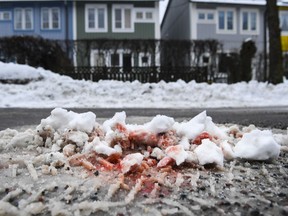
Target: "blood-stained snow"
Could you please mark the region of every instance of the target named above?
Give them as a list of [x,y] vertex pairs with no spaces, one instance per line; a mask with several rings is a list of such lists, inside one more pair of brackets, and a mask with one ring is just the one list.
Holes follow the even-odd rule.
[[[65,109],[55,108],[47,118],[41,120],[40,124],[34,129],[30,129],[24,132],[19,132],[9,129],[0,132],[0,137],[1,143],[0,150],[7,148],[43,145],[47,147],[51,147],[53,152],[63,151],[66,156],[70,156],[79,153],[86,154],[90,152],[94,152],[98,155],[107,155],[104,157],[115,157],[112,161],[116,161],[122,156],[121,166],[124,173],[129,172],[130,168],[136,165],[140,166],[144,158],[149,165],[149,158],[157,161],[152,163],[163,168],[174,163],[178,166],[184,163],[198,162],[200,165],[211,164],[216,164],[222,167],[225,160],[229,161],[237,158],[251,160],[260,160],[277,159],[280,153],[280,146],[276,141],[271,131],[267,130],[262,131],[252,127],[248,128],[240,134],[235,133],[235,127],[219,127],[213,123],[212,118],[207,115],[205,111],[193,117],[187,122],[175,122],[173,118],[162,115],[158,115],[149,122],[139,125],[126,124],[126,113],[122,112],[116,113],[111,119],[107,119],[102,125],[97,122],[96,116],[93,112],[79,113],[72,112]],[[19,140],[23,141],[20,146]]]
[[[232,185],[233,191],[239,174],[247,175],[242,179],[250,179],[251,168],[245,168],[254,160],[261,160],[262,170],[269,180],[270,187],[272,179],[264,165],[266,160],[273,160],[280,172],[286,172],[278,164],[285,154],[280,155],[280,151],[287,151],[288,141],[288,133],[276,136],[270,131],[258,129],[254,126],[244,127],[237,125],[217,125],[213,123],[213,119],[204,111],[195,116],[191,116],[191,121],[177,122],[169,116],[157,115],[152,120],[142,124],[126,124],[126,112],[119,112],[102,123],[99,123],[96,114],[90,112],[82,113],[75,113],[62,108],[52,110],[51,115],[41,121],[39,125],[22,132],[9,129],[0,131],[0,147],[2,171],[7,173],[1,178],[6,180],[5,187],[7,187],[8,181],[16,181],[25,186],[28,179],[32,189],[39,182],[50,187],[31,194],[33,198],[38,200],[38,194],[45,195],[42,191],[53,191],[64,188],[57,196],[51,198],[54,203],[60,203],[54,199],[59,196],[70,198],[68,191],[73,191],[78,188],[77,194],[84,195],[93,200],[89,205],[93,206],[99,202],[100,207],[107,199],[111,205],[120,204],[125,205],[140,199],[149,199],[149,209],[152,200],[160,198],[162,203],[163,192],[170,200],[172,196],[179,201],[179,190],[193,192],[202,185],[204,180],[208,186],[209,199],[220,190],[216,186],[221,183],[221,189]],[[223,171],[208,178],[199,177],[211,172],[207,170]],[[112,202],[118,195],[124,192],[125,196],[121,196],[122,201]],[[15,192],[13,190],[1,200],[5,204],[10,202],[4,200]],[[11,214],[11,207],[0,205],[0,208],[4,209]],[[94,201],[100,194],[104,193],[103,201]],[[241,164],[245,160],[245,166],[235,169],[236,164]],[[15,189],[16,198],[19,192],[24,193],[23,189]],[[82,127],[77,127],[69,122],[76,122]],[[214,177],[227,175],[226,179]],[[85,187],[78,181],[87,182]],[[26,201],[26,194],[20,204]],[[239,172],[233,174],[232,170],[239,170]],[[65,200],[67,204],[64,209],[71,205]],[[72,206],[73,211],[78,203]],[[188,132],[193,130],[193,136]],[[68,183],[58,185],[63,181]],[[186,215],[192,215],[188,210]],[[87,202],[80,199],[82,204]],[[25,191],[31,192],[25,187]],[[11,187],[15,187],[14,182]],[[78,208],[83,210],[83,206]],[[46,195],[45,200],[49,199]]]
[[[280,148],[270,131],[264,131],[249,129],[247,133],[241,134],[237,137],[237,128],[221,128],[214,124],[212,118],[204,111],[193,117],[189,121],[177,122],[172,118],[164,115],[157,115],[149,122],[139,125],[126,124],[126,115],[125,111],[116,113],[112,118],[106,120],[101,126],[96,120],[96,114],[91,112],[77,113],[61,108],[55,108],[47,118],[41,120],[35,131],[29,130],[22,134],[7,129],[7,133],[13,132],[13,137],[6,147],[16,147],[39,142],[39,138],[35,137],[37,133],[44,139],[46,146],[51,146],[54,152],[65,147],[64,151],[69,155],[78,149],[84,152],[94,151],[99,154],[103,154],[109,156],[115,154],[122,154],[125,149],[133,148],[138,144],[150,146],[150,150],[135,154],[137,164],[142,163],[138,154],[147,157],[151,156],[161,161],[161,166],[168,164],[173,160],[179,165],[188,160],[198,161],[202,165],[208,163],[215,163],[222,166],[224,159],[230,160],[237,158],[242,158],[252,160],[261,160],[274,159],[279,156]],[[207,107],[279,105],[288,105],[288,89],[288,82],[277,85],[252,81],[248,83],[238,83],[234,85],[197,83],[193,81],[188,83],[180,81],[168,83],[164,82],[142,84],[138,81],[130,82],[106,81],[93,82],[81,80],[74,80],[69,77],[59,75],[40,68],[36,69],[28,66],[10,63],[8,64],[0,62],[1,69],[0,74],[2,80],[27,79],[32,81],[25,85],[13,84],[0,84],[1,97],[0,102],[0,107],[124,107],[187,107]],[[231,142],[231,134],[236,135],[235,140]],[[19,140],[25,140],[24,144],[19,145]],[[4,133],[2,137],[11,136]],[[71,143],[76,145],[74,149]]]
[[284,79],[284,83],[276,85],[256,81],[244,82],[229,85],[221,83],[216,83],[212,84],[191,82],[187,83],[181,80],[167,83],[163,81],[156,83],[140,83],[139,81],[129,82],[102,80],[95,82],[80,80],[74,80],[69,77],[60,75],[40,68],[36,69],[29,66],[10,63],[8,64],[0,62],[0,76],[1,80],[33,80],[26,85],[14,84],[4,84],[0,83],[0,107],[50,108],[62,107],[63,108],[81,107],[118,108],[186,108],[220,107],[275,106],[288,106],[288,82]]
[[[49,214],[56,215],[73,213],[87,215],[100,213],[125,214],[161,215],[176,214],[198,215],[204,212],[208,215],[216,211],[220,214],[231,212],[231,206],[236,208],[235,214],[247,214],[247,200],[253,190],[252,207],[264,206],[261,211],[273,202],[279,211],[268,211],[272,216],[284,210],[285,169],[288,135],[285,131],[275,135],[275,130],[261,130],[252,125],[246,127],[228,124],[222,125],[215,124],[205,110],[180,123],[170,116],[158,115],[142,124],[126,124],[126,112],[118,112],[110,118],[98,120],[96,113],[89,112],[79,113],[70,111],[65,107],[168,107],[172,108],[189,107],[265,106],[287,105],[287,81],[278,85],[257,82],[241,83],[232,85],[185,82],[141,84],[137,82],[100,81],[95,83],[88,81],[78,81],[43,70],[14,64],[2,64],[8,67],[2,73],[10,73],[8,79],[21,79],[34,80],[25,85],[0,84],[0,107],[59,107],[52,110],[51,115],[39,121],[39,125],[18,131],[8,128],[0,132],[1,174],[3,185],[0,209],[5,214]],[[268,187],[263,189],[262,179],[266,180]],[[262,185],[260,191],[255,190],[255,184]],[[265,160],[278,160],[266,165]],[[214,168],[225,172],[213,173]],[[266,193],[275,199],[267,200]],[[271,195],[271,184],[276,186]],[[243,193],[249,196],[242,199]],[[257,164],[260,169],[254,169]],[[252,160],[264,161],[259,163]]]

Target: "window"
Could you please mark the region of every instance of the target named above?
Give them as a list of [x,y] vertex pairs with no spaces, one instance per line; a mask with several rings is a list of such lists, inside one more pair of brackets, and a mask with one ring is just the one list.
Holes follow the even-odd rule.
[[112,15],[113,23],[113,31],[116,32],[133,32],[134,30],[134,26],[132,22],[132,6],[128,5],[113,5],[113,11]]
[[7,21],[11,20],[11,12],[7,11],[0,11],[0,21]]
[[136,10],[135,14],[136,14],[135,18],[136,16],[136,22],[146,22],[144,23],[150,22],[154,22],[154,11],[150,9],[142,8],[140,9],[134,9]]
[[136,12],[136,19],[139,20],[143,20],[143,12]]
[[41,11],[41,29],[46,30],[51,30],[60,29],[60,9],[58,8],[42,8]]
[[232,9],[219,9],[218,12],[218,18],[217,29],[217,33],[236,33],[236,20],[235,11]]
[[33,12],[31,8],[16,8],[14,11],[14,29],[17,30],[32,30],[33,28]]
[[282,33],[285,32],[286,32],[287,35],[288,31],[288,11],[281,11],[279,12],[280,18],[280,26]]
[[198,15],[198,19],[201,20],[205,20],[205,13],[201,12],[199,12]]
[[106,5],[94,4],[87,4],[85,7],[85,31],[88,32],[107,32],[107,7]]
[[213,23],[214,21],[214,12],[210,10],[199,10],[198,13],[198,22],[201,23]]
[[145,15],[146,20],[152,20],[153,18],[153,13],[151,12],[146,12]]
[[258,34],[258,22],[259,16],[257,11],[255,10],[244,10],[242,11],[241,12],[241,33],[246,34]]
[[214,20],[214,13],[212,11],[211,13],[207,13],[207,20]]

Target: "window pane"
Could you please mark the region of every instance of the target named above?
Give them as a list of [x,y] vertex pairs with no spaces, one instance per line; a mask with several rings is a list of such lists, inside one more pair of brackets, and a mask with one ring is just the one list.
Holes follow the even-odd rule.
[[59,10],[57,9],[52,9],[52,28],[54,29],[58,29],[60,26],[59,22],[60,24]]
[[228,11],[227,14],[227,30],[233,30],[233,12],[232,11]]
[[205,13],[199,13],[198,16],[199,21],[200,20],[204,20],[205,18]]
[[220,30],[224,30],[225,28],[225,12],[223,11],[219,11],[218,17],[219,15],[218,20],[219,18],[218,23],[218,27]]
[[257,29],[256,22],[257,17],[255,12],[251,12],[250,17],[250,30],[255,31]]
[[131,10],[129,9],[125,9],[125,28],[131,28]]
[[248,30],[248,13],[247,12],[243,12],[242,15],[242,20],[243,18],[242,25],[242,30]]
[[146,12],[146,19],[151,19],[149,20],[153,19],[153,13],[151,12]]
[[281,30],[284,31],[288,31],[288,14],[282,14],[280,18],[281,18],[280,22],[281,20]]
[[122,26],[121,19],[122,21],[121,9],[115,9],[115,27],[117,28],[121,28]]
[[88,11],[88,28],[95,28],[95,9],[91,8],[89,8]]
[[137,12],[136,14],[136,18],[139,19],[143,19],[143,13],[141,12]]
[[16,9],[15,12],[15,29],[22,29],[22,13],[21,9]]
[[42,28],[44,29],[48,29],[49,27],[49,14],[48,9],[42,9]]
[[10,20],[10,13],[8,12],[3,12],[3,20]]
[[25,12],[25,22],[26,20],[25,25],[25,29],[32,29],[32,10],[30,9],[26,9]]
[[105,10],[103,8],[99,8],[98,11],[98,28],[105,28],[105,17],[104,19],[105,15]]
[[208,13],[207,15],[207,19],[210,20],[214,20],[214,14],[212,13]]

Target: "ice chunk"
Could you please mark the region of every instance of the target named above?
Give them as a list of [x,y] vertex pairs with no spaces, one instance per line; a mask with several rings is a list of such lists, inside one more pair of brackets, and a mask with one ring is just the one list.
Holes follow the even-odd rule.
[[153,157],[157,158],[157,160],[160,160],[165,157],[165,156],[164,152],[160,149],[161,148],[155,147],[152,152],[151,155]]
[[224,155],[224,158],[227,160],[233,160],[235,158],[235,154],[233,150],[231,145],[229,144],[227,140],[223,141],[221,144],[220,142],[220,146]]
[[89,138],[87,134],[83,132],[79,131],[71,131],[67,133],[66,138],[66,139],[68,143],[70,142],[74,143],[78,146],[80,147],[84,146],[86,142],[87,142]]
[[27,147],[29,145],[33,145],[34,143],[34,141],[35,135],[33,130],[29,129],[24,132],[21,132],[15,135],[10,141],[6,147],[7,148],[23,147]]
[[210,164],[210,163],[214,163],[218,165],[223,166],[223,154],[221,150],[216,144],[212,142],[208,139],[203,139],[202,142],[202,144],[197,147],[194,151],[196,154],[198,158],[200,166],[201,165]]
[[169,157],[174,159],[176,162],[177,166],[184,162],[188,156],[188,153],[185,151],[183,146],[181,145],[177,145],[175,146],[171,146],[166,149],[165,152]]
[[190,146],[190,145],[189,141],[187,137],[184,137],[180,140],[179,145],[182,145],[185,150],[189,150]]
[[218,138],[222,139],[226,139],[228,138],[227,134],[223,130],[216,126],[214,122],[213,122],[211,117],[209,116],[207,116],[205,123],[205,128],[204,130],[208,132],[211,135]]
[[112,129],[115,125],[115,124],[119,123],[123,125],[125,125],[126,115],[125,111],[120,112],[115,113],[115,115],[110,119],[106,120],[103,124],[103,129],[106,134],[108,132],[111,131],[111,127]]
[[128,173],[126,172],[130,171],[130,168],[135,165],[139,165],[141,164],[144,157],[141,153],[132,153],[134,154],[130,154],[124,157],[120,164],[121,164],[121,169],[123,173]]
[[205,127],[206,117],[206,111],[204,111],[202,112],[187,122],[178,123],[176,122],[173,127],[176,129],[177,134],[181,135],[179,136],[184,136],[188,138],[189,139],[194,139],[203,131]]
[[115,149],[106,145],[101,143],[102,144],[96,145],[94,149],[97,153],[102,154],[109,156],[113,154],[118,153]]
[[158,115],[155,117],[149,122],[144,125],[145,129],[151,132],[158,134],[158,133],[162,133],[166,132],[171,129],[175,122],[173,118],[162,115]]
[[236,157],[251,160],[266,160],[270,159],[279,158],[278,157],[280,153],[280,146],[275,140],[271,131],[267,130],[261,131],[257,129],[255,130],[254,130],[249,133],[245,133],[242,138],[236,145],[234,149],[235,155]]
[[37,130],[42,131],[42,128],[45,128],[45,126],[49,125],[56,130],[65,131],[63,130],[67,129],[77,130],[89,133],[92,131],[96,122],[96,116],[95,114],[91,112],[81,113],[79,114],[72,111],[68,111],[64,109],[60,108],[55,108],[55,109],[51,111],[51,115],[45,119],[42,119],[40,125],[37,126]]

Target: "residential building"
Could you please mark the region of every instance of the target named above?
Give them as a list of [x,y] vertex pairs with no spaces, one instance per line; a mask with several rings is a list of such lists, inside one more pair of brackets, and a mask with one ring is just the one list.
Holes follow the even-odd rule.
[[126,67],[159,65],[159,53],[156,42],[160,40],[159,0],[130,0],[126,1],[116,0],[97,1],[87,0],[31,1],[15,0],[0,0],[0,37],[6,37],[18,35],[26,35],[62,41],[70,42],[70,51],[73,52],[75,66],[105,66]]
[[[167,9],[161,24],[161,36],[163,40],[207,40],[214,39],[218,41],[222,44],[221,49],[219,49],[219,55],[216,60],[218,72],[222,72],[222,69],[227,70],[227,64],[226,57],[233,58],[233,53],[239,53],[242,43],[249,40],[254,41],[257,49],[258,62],[254,65],[258,70],[263,71],[264,52],[268,48],[267,20],[265,19],[266,13],[266,0],[170,0],[168,4]],[[288,52],[288,1],[278,0],[281,33],[282,47],[284,52]],[[206,63],[209,54],[204,53],[203,58],[206,58]],[[192,50],[189,59],[192,59],[194,54]],[[194,61],[185,61],[190,66]],[[223,62],[225,67],[221,67]],[[202,64],[205,61],[201,60]]]
[[69,40],[73,39],[72,30],[73,25],[72,12],[72,1],[41,1],[5,0],[0,0],[0,37],[6,37],[18,35],[23,36],[27,36],[27,35],[36,37],[40,36],[44,38],[59,40]]
[[160,33],[159,0],[149,0],[111,1],[74,1],[75,14],[74,20],[74,34],[78,41],[84,42],[76,47],[78,51],[77,61],[77,65],[101,66],[126,68],[159,65],[160,63],[159,58],[158,43],[161,37]]
[[223,50],[227,52],[233,52],[233,50],[239,50],[243,41],[251,38],[256,44],[258,50],[263,50],[264,44],[264,34],[265,30],[264,23],[265,0],[221,0],[170,0],[161,25],[161,33],[162,39],[202,40],[211,39],[217,40],[223,44]]

